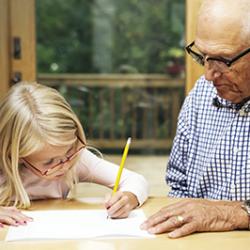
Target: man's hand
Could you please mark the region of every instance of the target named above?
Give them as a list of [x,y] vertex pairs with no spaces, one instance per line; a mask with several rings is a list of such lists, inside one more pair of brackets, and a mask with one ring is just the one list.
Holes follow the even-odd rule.
[[162,209],[147,219],[141,226],[142,229],[146,230],[150,233],[157,234],[168,232],[171,232],[167,235],[171,238],[178,238],[195,232],[210,231],[228,231],[236,229],[244,229],[248,228],[248,216],[241,206],[242,202],[228,201],[218,201],[198,199],[186,199],[181,201],[162,208]]

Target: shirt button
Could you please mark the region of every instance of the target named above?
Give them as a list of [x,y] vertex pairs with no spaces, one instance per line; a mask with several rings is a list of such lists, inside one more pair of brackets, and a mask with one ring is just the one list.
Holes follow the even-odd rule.
[[240,116],[244,116],[247,115],[247,111],[246,113],[245,110],[241,110],[243,109],[239,110],[239,112]]

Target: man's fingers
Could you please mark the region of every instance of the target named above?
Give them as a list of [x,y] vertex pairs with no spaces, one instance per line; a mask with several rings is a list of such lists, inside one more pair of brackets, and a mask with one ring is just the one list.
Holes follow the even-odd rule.
[[160,211],[158,211],[158,212],[148,218],[145,222],[141,224],[141,229],[146,230],[167,220],[168,218],[168,216],[164,213],[163,213]]
[[159,224],[169,220],[172,217],[176,217],[182,214],[184,214],[183,208],[174,210],[170,210],[165,208],[162,208],[162,209],[153,215],[148,218],[141,226],[141,229],[146,230]]
[[174,216],[163,222],[162,223],[158,223],[158,224],[148,229],[148,231],[149,233],[158,234],[171,231],[183,225],[185,222],[182,216]]
[[180,227],[169,233],[168,236],[171,238],[177,238],[182,237],[193,233],[198,230],[197,229],[196,224],[192,222],[191,222],[184,224]]

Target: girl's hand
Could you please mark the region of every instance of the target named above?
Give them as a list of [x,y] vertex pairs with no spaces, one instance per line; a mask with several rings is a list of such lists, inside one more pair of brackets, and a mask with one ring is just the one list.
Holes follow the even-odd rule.
[[0,207],[0,227],[2,227],[5,225],[17,226],[21,225],[25,225],[28,223],[26,222],[32,221],[32,218],[29,217],[23,214],[15,207]]
[[139,203],[136,196],[133,193],[129,192],[123,192],[119,191],[112,195],[111,197],[110,193],[106,198],[105,205],[104,203],[106,210],[107,208],[108,215],[112,218],[124,218],[128,217],[130,211],[132,210],[139,205]]

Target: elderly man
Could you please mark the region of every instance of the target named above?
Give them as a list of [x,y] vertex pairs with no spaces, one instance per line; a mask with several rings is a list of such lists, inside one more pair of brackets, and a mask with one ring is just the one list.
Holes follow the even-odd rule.
[[171,187],[170,196],[186,198],[181,201],[163,208],[143,223],[141,227],[151,233],[157,233],[169,232],[169,237],[176,238],[199,231],[223,231],[249,228],[250,198],[250,0],[237,1],[233,0],[204,0],[199,13],[196,37],[194,42],[187,46],[186,50],[193,59],[204,67],[205,75],[200,78],[184,102],[179,118],[177,131],[168,166],[166,180]]

